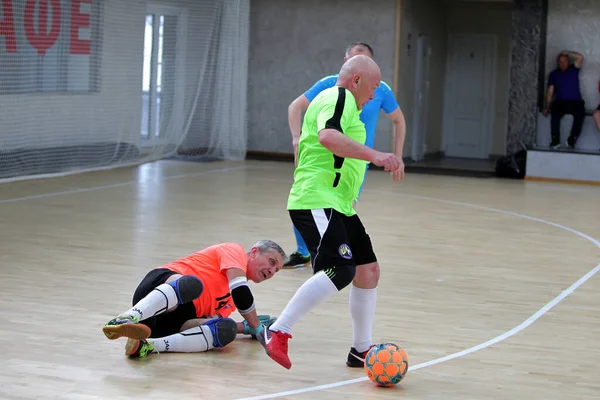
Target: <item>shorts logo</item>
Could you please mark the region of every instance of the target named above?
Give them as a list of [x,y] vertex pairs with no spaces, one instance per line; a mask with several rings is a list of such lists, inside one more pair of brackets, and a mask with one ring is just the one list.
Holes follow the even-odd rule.
[[351,259],[352,257],[352,253],[350,247],[346,244],[344,244],[340,245],[338,252],[339,251],[340,256],[346,259]]

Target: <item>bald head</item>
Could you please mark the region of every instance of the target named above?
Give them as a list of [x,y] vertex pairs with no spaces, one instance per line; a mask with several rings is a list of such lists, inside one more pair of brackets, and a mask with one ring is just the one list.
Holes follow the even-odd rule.
[[368,75],[380,79],[380,69],[376,62],[371,58],[366,55],[356,55],[347,60],[342,66],[339,75],[340,77],[348,75],[358,74],[362,76]]
[[360,110],[367,102],[373,98],[374,91],[379,86],[381,78],[381,72],[379,67],[375,61],[366,55],[356,55],[347,60],[343,65],[339,73],[337,85],[345,88],[351,91],[357,101],[357,106]]

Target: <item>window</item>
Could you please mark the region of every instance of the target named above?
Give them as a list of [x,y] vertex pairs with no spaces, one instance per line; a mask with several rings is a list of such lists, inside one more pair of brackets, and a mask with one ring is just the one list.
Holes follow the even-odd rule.
[[158,144],[167,134],[168,127],[177,130],[182,121],[182,106],[181,102],[185,44],[182,39],[185,29],[181,10],[174,7],[155,5],[150,5],[145,18],[143,70],[142,89],[142,109],[141,136],[147,146]]

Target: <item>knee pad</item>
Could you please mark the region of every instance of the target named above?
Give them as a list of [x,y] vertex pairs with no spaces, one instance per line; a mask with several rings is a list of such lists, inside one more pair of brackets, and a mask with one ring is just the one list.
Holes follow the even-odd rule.
[[174,281],[169,283],[174,289],[177,296],[178,302],[181,305],[192,301],[198,298],[201,294],[203,290],[203,284],[201,280],[193,276],[186,275]]
[[229,318],[221,318],[217,319],[213,319],[202,325],[207,326],[210,330],[213,336],[213,347],[217,348],[221,348],[234,341],[237,335],[237,323],[233,319]]
[[335,266],[324,270],[324,272],[334,284],[339,292],[353,281],[356,271],[356,265],[344,265],[342,266]]

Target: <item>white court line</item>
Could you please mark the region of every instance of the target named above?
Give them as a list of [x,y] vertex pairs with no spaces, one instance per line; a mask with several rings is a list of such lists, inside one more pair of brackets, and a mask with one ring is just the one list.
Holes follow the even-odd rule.
[[[578,280],[524,321],[510,330],[483,343],[449,355],[409,367],[409,371],[412,371],[449,361],[473,353],[491,346],[515,335],[528,327],[540,318],[591,278],[600,270],[600,264],[599,264]],[[600,248],[600,242],[590,236],[571,228],[552,222],[518,213],[467,203],[440,199],[424,196],[405,194],[374,190],[365,190],[363,191],[396,196],[409,197],[413,198],[469,207],[513,216],[542,223],[568,231],[588,240]],[[287,391],[253,397],[241,398],[236,400],[257,400],[270,399],[335,388],[338,387],[368,381],[370,378],[366,377],[342,381],[299,389],[295,389]]]
[[[106,189],[115,188],[152,181],[155,179],[151,179],[147,181],[133,180],[126,182],[119,183],[101,186],[95,186],[87,188],[75,188],[71,190],[65,191],[45,193],[41,194],[0,200],[0,203],[7,203],[30,200],[41,198],[59,196],[71,194],[87,192]],[[207,175],[212,173],[223,172],[256,168],[260,168],[261,167],[246,166],[241,167],[236,167],[224,168],[185,174],[160,177],[156,180],[161,180],[178,179],[190,177]]]

